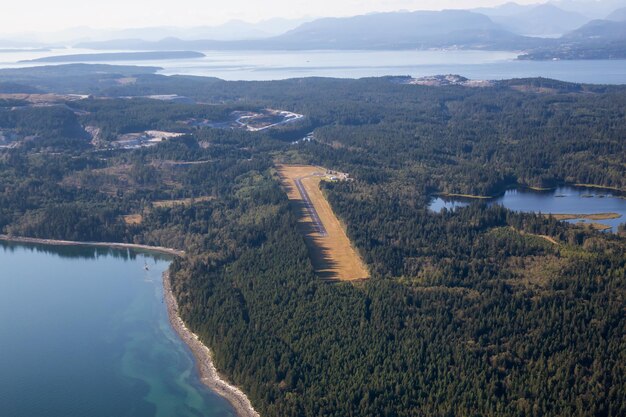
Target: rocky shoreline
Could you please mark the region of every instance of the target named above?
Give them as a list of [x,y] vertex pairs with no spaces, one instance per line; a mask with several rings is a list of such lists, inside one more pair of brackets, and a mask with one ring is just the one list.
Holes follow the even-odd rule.
[[260,415],[255,411],[245,393],[238,388],[225,381],[219,374],[213,363],[211,351],[199,340],[198,336],[188,329],[178,314],[178,306],[172,291],[168,270],[163,275],[163,280],[164,298],[167,309],[170,322],[172,326],[179,336],[190,348],[195,358],[200,377],[201,382],[210,389],[230,402],[239,417],[260,417]]

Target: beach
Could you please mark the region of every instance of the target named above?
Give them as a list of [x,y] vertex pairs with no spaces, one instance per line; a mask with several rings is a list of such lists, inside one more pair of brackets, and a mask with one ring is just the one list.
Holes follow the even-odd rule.
[[164,298],[167,308],[169,318],[172,326],[180,337],[190,348],[195,358],[200,377],[201,382],[214,392],[228,400],[236,411],[239,417],[260,417],[260,415],[255,411],[246,395],[238,388],[225,381],[219,374],[212,360],[212,354],[209,348],[204,345],[195,334],[188,329],[178,314],[178,306],[172,291],[168,270],[163,275],[163,280]]

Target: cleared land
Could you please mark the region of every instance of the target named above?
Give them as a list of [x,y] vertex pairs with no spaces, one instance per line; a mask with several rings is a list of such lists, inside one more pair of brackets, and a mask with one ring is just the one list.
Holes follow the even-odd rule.
[[524,236],[535,236],[543,239],[553,244],[558,245],[559,245],[559,242],[552,237],[547,235],[536,234],[524,232],[524,231],[513,228],[511,229],[514,230],[518,233]]
[[25,101],[32,105],[39,105],[62,104],[71,101],[83,100],[89,96],[74,94],[64,94],[46,93],[40,94],[32,93],[34,94],[26,93],[0,93],[0,99],[12,100],[20,100]]
[[[184,206],[189,206],[195,203],[205,202],[213,200],[216,197],[210,196],[199,196],[201,197],[186,198],[182,199],[164,200],[158,200],[151,203],[153,208],[170,208],[181,205]],[[121,216],[126,225],[140,225],[143,221],[143,214],[129,214]]]
[[327,171],[323,168],[305,165],[281,165],[277,167],[282,180],[282,184],[299,218],[299,227],[305,238],[316,273],[323,279],[345,281],[354,281],[368,278],[369,274],[364,263],[352,246],[339,220],[335,215],[320,189],[319,184]]
[[601,220],[616,219],[621,217],[621,215],[617,213],[596,213],[592,214],[548,214],[544,216],[548,217],[551,216],[558,220],[571,220],[578,219],[597,220]]
[[294,113],[289,111],[272,109],[261,109],[257,111],[233,111],[226,120],[218,121],[213,121],[206,119],[191,118],[183,122],[184,125],[195,127],[208,127],[228,129],[241,129],[253,132],[261,131],[289,123],[302,119],[305,115]]
[[141,224],[143,220],[143,216],[140,214],[130,214],[128,215],[123,215],[122,218],[127,225],[137,225]]
[[612,190],[622,192],[626,192],[626,190],[617,187],[605,186],[604,186],[593,184],[579,183],[573,184],[578,187],[593,188],[608,190]]
[[582,221],[579,222],[575,224],[575,225],[579,227],[588,228],[600,231],[603,231],[611,229],[611,226],[599,223],[592,222],[588,223],[586,223]]
[[162,208],[164,207],[169,208],[173,207],[177,205],[191,205],[195,203],[204,202],[209,201],[214,199],[216,197],[210,196],[199,196],[201,197],[187,198],[183,199],[167,200],[160,200],[152,202],[153,207]]

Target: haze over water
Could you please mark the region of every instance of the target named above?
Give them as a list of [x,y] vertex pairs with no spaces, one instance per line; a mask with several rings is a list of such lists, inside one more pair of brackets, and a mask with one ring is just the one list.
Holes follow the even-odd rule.
[[[543,77],[572,82],[604,84],[626,84],[626,60],[542,61],[517,61],[517,52],[493,51],[343,51],[324,51],[202,51],[207,57],[192,59],[124,61],[97,62],[122,65],[157,66],[163,68],[160,73],[166,75],[188,75],[217,77],[226,80],[271,80],[317,76],[322,77],[353,78],[374,77],[390,75],[409,75],[415,77],[443,74],[458,74],[471,79],[484,79],[491,80],[532,77]],[[51,51],[33,52],[0,52],[0,68],[16,68],[44,65],[40,63],[18,62],[49,56],[92,53],[115,52],[80,49],[56,49]]]
[[[0,416],[13,417],[125,417],[195,417],[234,416],[234,411],[227,402],[204,387],[198,379],[192,355],[170,327],[165,306],[162,302],[161,274],[170,263],[166,257],[116,250],[88,248],[25,246],[0,242]],[[143,270],[146,262],[150,270]]]

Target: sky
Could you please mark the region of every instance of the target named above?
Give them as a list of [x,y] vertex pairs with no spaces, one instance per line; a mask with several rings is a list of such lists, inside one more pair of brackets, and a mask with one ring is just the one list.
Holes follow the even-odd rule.
[[[13,0],[10,5],[4,5],[0,14],[0,33],[20,33],[53,31],[82,26],[97,28],[132,28],[156,26],[208,26],[217,25],[234,19],[255,22],[273,17],[300,18],[306,16],[316,17],[357,15],[372,12],[404,10],[438,10],[446,8],[469,8],[498,5],[508,0],[174,0],[107,0],[103,1],[85,0]],[[545,0],[515,0],[520,4],[527,4],[545,2]]]

